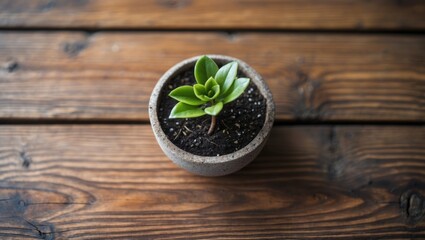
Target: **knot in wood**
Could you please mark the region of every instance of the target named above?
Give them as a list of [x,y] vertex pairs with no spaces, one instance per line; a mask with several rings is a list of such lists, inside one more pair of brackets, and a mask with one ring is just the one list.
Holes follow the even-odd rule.
[[425,203],[424,198],[419,192],[411,190],[408,190],[401,195],[400,200],[401,215],[404,217],[408,225],[414,225],[421,221],[421,220],[425,214]]
[[169,8],[176,9],[185,7],[191,4],[191,0],[157,0],[157,2],[158,4],[167,8]]
[[69,42],[65,43],[63,47],[63,51],[70,57],[75,57],[82,51],[87,48],[88,44],[86,41],[77,41],[75,42]]
[[15,72],[19,67],[19,65],[17,61],[13,60],[11,60],[7,61],[4,65],[4,69],[9,73]]

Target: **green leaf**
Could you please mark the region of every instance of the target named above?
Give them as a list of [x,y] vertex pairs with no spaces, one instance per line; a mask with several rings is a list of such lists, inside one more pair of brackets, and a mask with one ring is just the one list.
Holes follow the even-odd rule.
[[205,113],[207,113],[209,115],[215,116],[219,114],[223,107],[223,102],[219,102],[211,106],[204,109]]
[[196,84],[193,86],[195,95],[205,95],[207,91],[206,90],[205,86],[201,84]]
[[198,106],[205,103],[206,102],[199,99],[198,99],[194,92],[194,90],[192,86],[188,86],[186,85],[177,88],[170,92],[169,96],[180,102],[195,106]]
[[250,80],[249,78],[239,78],[235,80],[233,84],[229,90],[228,95],[223,99],[223,103],[225,104],[231,102],[236,99],[242,94],[249,84]]
[[199,107],[190,105],[180,102],[175,105],[170,114],[169,118],[190,118],[199,117],[205,115],[205,112]]
[[211,90],[209,90],[214,92],[214,95],[212,96],[208,96],[212,99],[215,99],[219,96],[220,92],[220,86],[218,85],[214,85],[216,86],[213,86]]
[[205,83],[210,77],[214,77],[216,74],[218,70],[218,66],[217,65],[213,60],[206,56],[203,56],[199,59],[198,59],[195,65],[194,73],[197,83],[201,84],[205,84]]
[[220,85],[221,89],[221,94],[225,94],[232,85],[236,77],[237,73],[238,65],[236,61],[228,63],[219,69],[215,76],[216,82]]
[[204,86],[205,86],[206,90],[206,92],[209,92],[212,88],[214,86],[218,85],[218,84],[213,77],[210,77],[206,82]]
[[206,88],[203,85],[199,84],[195,84],[193,88],[194,89],[194,93],[198,99],[199,98],[201,100],[206,102],[211,100],[212,99],[206,96],[207,94]]

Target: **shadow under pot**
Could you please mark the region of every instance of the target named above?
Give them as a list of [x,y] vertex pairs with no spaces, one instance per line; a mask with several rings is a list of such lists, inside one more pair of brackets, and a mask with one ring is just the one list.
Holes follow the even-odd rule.
[[202,56],[187,59],[177,64],[167,71],[159,80],[152,93],[149,104],[149,115],[152,128],[157,141],[165,154],[177,165],[195,174],[206,176],[221,176],[233,173],[241,169],[255,159],[265,145],[273,125],[275,113],[275,106],[270,89],[258,73],[247,64],[239,59],[221,55],[207,55],[220,67],[234,61],[238,64],[237,76],[250,79],[249,84],[243,93],[235,100],[224,105],[221,111],[216,117],[216,125],[213,134],[208,134],[212,117],[208,115],[195,118],[170,118],[171,109],[179,102],[169,96],[170,92],[179,87],[185,85],[193,86],[196,82],[194,74],[194,68],[196,63]]

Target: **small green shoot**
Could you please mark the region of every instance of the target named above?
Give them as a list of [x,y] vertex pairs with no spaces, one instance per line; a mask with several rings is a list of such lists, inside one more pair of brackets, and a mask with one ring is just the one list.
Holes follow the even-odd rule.
[[221,111],[224,105],[237,99],[245,90],[249,84],[250,80],[249,78],[237,78],[238,63],[234,61],[226,64],[219,69],[217,65],[213,60],[206,56],[203,56],[198,59],[195,65],[194,72],[195,78],[197,83],[193,86],[185,85],[177,88],[170,92],[169,96],[178,101],[178,102],[171,111],[169,118],[193,118],[202,116],[207,114],[211,116],[211,124],[207,134],[211,135],[213,133],[216,127],[216,117]]

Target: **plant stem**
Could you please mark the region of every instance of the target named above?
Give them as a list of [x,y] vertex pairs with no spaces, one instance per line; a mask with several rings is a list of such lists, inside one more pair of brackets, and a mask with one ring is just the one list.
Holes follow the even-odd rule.
[[208,132],[209,136],[210,134],[211,136],[214,131],[216,127],[216,116],[212,116],[211,119],[211,124],[209,129]]

